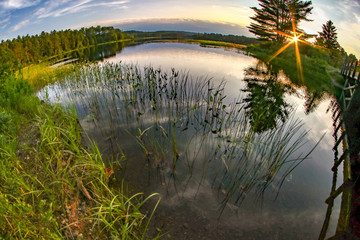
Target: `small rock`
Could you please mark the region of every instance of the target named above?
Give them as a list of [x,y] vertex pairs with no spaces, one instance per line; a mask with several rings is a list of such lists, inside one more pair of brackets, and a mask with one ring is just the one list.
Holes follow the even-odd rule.
[[189,228],[189,224],[188,223],[184,223],[183,225],[185,228]]
[[156,231],[159,232],[161,232],[161,229],[157,227],[156,226]]

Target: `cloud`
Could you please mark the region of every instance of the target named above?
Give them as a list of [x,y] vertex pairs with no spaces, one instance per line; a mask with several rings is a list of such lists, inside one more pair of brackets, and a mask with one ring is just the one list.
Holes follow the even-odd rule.
[[38,18],[57,17],[63,16],[69,14],[73,14],[89,8],[106,7],[113,7],[111,8],[118,7],[125,8],[127,7],[123,5],[129,1],[125,1],[95,2],[93,4],[93,0],[72,1],[69,5],[69,0],[63,0],[63,1],[59,3],[50,2],[45,6],[39,9],[35,12],[35,14]]
[[234,23],[215,21],[211,21],[191,19],[171,18],[159,18],[157,19],[137,19],[118,21],[111,21],[101,23],[107,25],[113,25],[123,30],[155,31],[164,30],[168,30],[196,32],[209,32],[225,34],[229,34],[251,36],[246,27]]
[[5,0],[0,2],[0,6],[1,6],[6,9],[20,9],[32,6],[38,5],[40,2],[40,0]]
[[27,25],[30,21],[31,20],[27,19],[25,20],[20,22],[12,27],[10,31],[13,32],[18,30],[23,27]]
[[8,16],[2,19],[0,19],[0,26],[3,26],[0,28],[6,28],[4,27],[8,25],[10,20],[10,16]]

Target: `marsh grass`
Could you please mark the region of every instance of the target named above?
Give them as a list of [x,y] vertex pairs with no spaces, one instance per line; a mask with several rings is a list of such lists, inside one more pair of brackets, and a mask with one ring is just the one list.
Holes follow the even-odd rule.
[[[277,121],[276,127],[262,133],[254,132],[245,114],[243,101],[241,97],[233,101],[227,99],[224,91],[225,83],[223,82],[216,86],[206,78],[194,79],[187,73],[175,71],[166,72],[146,66],[143,70],[133,65],[105,63],[100,65],[88,65],[48,89],[56,92],[57,98],[65,104],[73,103],[84,119],[91,114],[98,132],[102,132],[105,137],[111,134],[118,134],[118,139],[125,138],[124,129],[134,145],[139,145],[144,152],[144,158],[160,171],[161,179],[165,179],[165,184],[169,192],[171,184],[178,191],[185,191],[187,185],[192,183],[200,186],[208,178],[212,183],[212,188],[218,189],[222,196],[220,208],[224,208],[228,202],[240,205],[248,193],[255,193],[260,197],[270,185],[276,185],[278,191],[286,178],[295,167],[308,157],[311,152],[301,153],[301,147],[305,144],[307,133],[303,131],[301,122],[291,117],[285,121]],[[88,127],[87,131],[90,136],[93,127]]]
[[51,66],[51,62],[46,61],[38,64],[32,64],[23,68],[16,73],[15,72],[15,77],[18,79],[23,78],[21,79],[26,79],[27,82],[36,89],[39,89],[47,85],[55,82],[63,77],[68,73],[72,71],[74,71],[74,69],[76,65],[64,65],[59,67],[53,68],[49,67]]
[[154,194],[146,198],[138,194],[128,198],[118,189],[111,188],[109,184],[112,176],[111,171],[105,165],[99,150],[94,144],[88,149],[82,147],[81,129],[74,109],[69,108],[65,111],[59,106],[51,106],[41,102],[38,98],[33,95],[33,90],[23,79],[9,78],[2,82],[0,109],[0,238],[9,239],[65,239],[86,238],[103,239],[112,236],[117,239],[143,239],[150,218],[141,213],[140,209],[144,202],[157,195]]

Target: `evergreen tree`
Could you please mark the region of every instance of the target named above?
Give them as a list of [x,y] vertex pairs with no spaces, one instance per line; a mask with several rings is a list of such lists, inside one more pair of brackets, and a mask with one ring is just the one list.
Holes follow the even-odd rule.
[[340,46],[337,40],[337,37],[336,28],[331,20],[329,20],[325,25],[324,23],[322,27],[323,31],[318,33],[320,34],[319,35],[316,39],[316,44],[320,46],[322,46],[326,48],[336,50],[340,49]]
[[286,33],[291,35],[293,30],[293,22],[296,28],[296,32],[303,32],[297,26],[301,20],[308,21],[312,21],[306,17],[311,13],[313,8],[311,1],[294,0],[258,0],[261,8],[253,7],[252,8],[255,12],[255,16],[251,17],[253,21],[248,28],[253,33],[261,40],[279,41],[281,42],[285,40],[285,36],[283,36],[280,32]]

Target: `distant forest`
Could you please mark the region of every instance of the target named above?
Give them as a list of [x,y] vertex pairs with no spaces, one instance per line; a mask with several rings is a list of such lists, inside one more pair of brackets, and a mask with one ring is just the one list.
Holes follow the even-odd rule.
[[135,39],[149,38],[154,39],[193,39],[194,35],[196,35],[197,34],[192,32],[176,31],[161,31],[149,32],[130,30],[132,31],[125,31],[125,33],[130,35],[134,36]]
[[12,70],[20,68],[25,65],[36,62],[38,62],[55,55],[60,56],[66,52],[107,42],[122,40],[131,37],[120,30],[113,27],[104,27],[96,26],[98,27],[83,28],[76,30],[51,31],[50,33],[43,32],[39,35],[30,36],[28,35],[21,37],[19,36],[11,40],[1,41],[0,48],[0,73],[10,69]]
[[230,35],[225,35],[213,33],[199,33],[179,31],[159,31],[153,32],[133,31],[124,32],[137,38],[144,38],[167,39],[185,39],[183,40],[189,39],[202,40],[219,41],[240,44],[247,45],[259,43],[261,42],[255,38],[245,37],[246,36]]
[[60,57],[64,56],[71,51],[98,45],[104,43],[117,41],[127,39],[144,39],[188,39],[203,40],[220,41],[247,45],[260,42],[256,39],[242,36],[230,35],[200,33],[172,31],[143,32],[139,31],[130,31],[124,32],[119,29],[112,27],[98,27],[83,28],[76,30],[66,30],[58,31],[54,30],[49,33],[43,31],[38,35],[18,37],[11,40],[2,40],[0,46],[0,76],[11,71],[16,71],[27,65],[43,61],[55,56]]
[[255,38],[245,37],[246,36],[230,35],[226,35],[211,33],[205,33],[203,34],[196,34],[194,37],[194,39],[202,40],[219,41],[232,43],[239,44],[247,45],[260,43],[260,41]]

